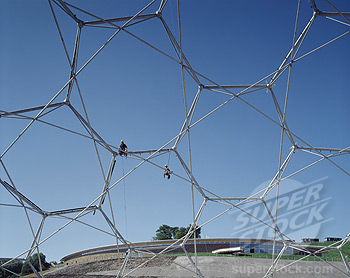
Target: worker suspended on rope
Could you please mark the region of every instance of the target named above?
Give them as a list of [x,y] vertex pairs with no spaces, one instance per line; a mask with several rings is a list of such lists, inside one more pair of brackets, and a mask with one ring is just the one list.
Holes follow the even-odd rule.
[[127,146],[124,142],[124,140],[121,140],[121,143],[118,150],[119,151],[119,155],[122,156],[127,156]]
[[165,165],[164,174],[164,179],[167,175],[167,179],[170,179],[170,174],[172,173],[168,167],[168,165]]

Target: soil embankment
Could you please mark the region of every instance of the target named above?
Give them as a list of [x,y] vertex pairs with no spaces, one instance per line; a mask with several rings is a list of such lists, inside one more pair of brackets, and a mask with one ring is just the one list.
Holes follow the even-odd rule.
[[[202,276],[212,278],[229,278],[233,277],[238,278],[259,278],[264,277],[271,265],[271,259],[259,259],[236,257],[198,257],[197,264]],[[182,278],[197,277],[192,262],[184,255],[179,257],[160,257],[148,262],[137,269],[134,269],[149,259],[143,258],[133,258],[129,260],[124,273],[129,277],[156,278],[174,278],[172,277]],[[283,278],[331,278],[347,277],[345,265],[341,262],[332,262],[328,263],[322,262],[302,261],[297,263],[287,260],[280,260],[276,268],[280,270],[274,274],[274,277]],[[62,278],[66,277],[75,278],[109,278],[116,277],[118,272],[118,263],[115,261],[105,261],[67,266],[50,273],[44,275],[45,278]]]

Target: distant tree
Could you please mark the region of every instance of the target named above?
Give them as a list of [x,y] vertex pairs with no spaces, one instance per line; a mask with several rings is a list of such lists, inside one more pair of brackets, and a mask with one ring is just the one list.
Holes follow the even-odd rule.
[[174,239],[176,233],[178,232],[179,228],[180,227],[171,227],[172,240],[173,239]]
[[40,270],[39,255],[40,257],[40,259],[41,265],[44,271],[50,267],[50,265],[46,260],[46,256],[42,253],[38,254],[37,252],[30,257],[30,260],[32,264],[35,268],[35,269]]
[[178,228],[174,235],[174,239],[179,239],[186,235],[188,231],[188,229],[184,227],[179,227],[181,228]]
[[27,275],[32,273],[33,272],[29,264],[27,263],[29,262],[25,262],[22,267],[21,272],[22,275]]
[[[20,274],[21,272],[22,267],[23,263],[20,261],[14,261],[3,267],[17,274]],[[10,272],[5,270],[5,269],[0,268],[0,278],[9,278],[16,277],[15,275]],[[1,266],[3,263],[0,264]]]
[[[175,239],[179,239],[186,235],[189,231],[191,227],[191,225],[190,224],[187,228],[183,227],[173,227],[163,224],[164,225],[160,226],[156,232],[156,236],[152,238],[154,239],[152,240],[162,240]],[[196,231],[196,238],[200,238],[201,229],[196,226],[197,228]],[[193,232],[190,237],[190,238],[194,238],[194,232]]]
[[[201,235],[201,228],[196,225],[195,227],[196,231],[195,230],[196,238],[201,238],[200,233]],[[190,224],[186,229],[186,233],[189,231],[192,225]],[[194,238],[194,233],[192,233],[192,236],[191,234],[190,238]]]
[[[32,265],[37,271],[40,271],[40,264],[41,262],[42,270],[44,270],[49,269],[50,265],[47,261],[46,263],[46,257],[43,253],[37,254],[39,253],[36,253],[29,257],[29,261]],[[33,271],[28,262],[25,262],[23,265],[21,274],[24,275],[26,275],[32,273]],[[40,258],[40,262],[39,261]]]
[[163,224],[164,225],[160,226],[156,232],[156,236],[152,238],[154,239],[152,240],[163,240],[172,239],[174,230],[174,227],[171,227],[167,225]]

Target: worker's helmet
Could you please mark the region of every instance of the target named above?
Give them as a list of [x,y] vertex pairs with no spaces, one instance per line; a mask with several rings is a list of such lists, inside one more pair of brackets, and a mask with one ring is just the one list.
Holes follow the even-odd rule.
[[124,140],[121,140],[121,143],[124,143]]
[[168,165],[165,165],[165,167],[168,167]]

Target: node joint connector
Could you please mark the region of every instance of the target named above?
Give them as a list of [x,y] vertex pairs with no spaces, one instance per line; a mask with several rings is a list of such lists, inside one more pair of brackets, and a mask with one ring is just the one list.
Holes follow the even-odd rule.
[[320,15],[321,14],[320,10],[316,8],[314,11],[314,13],[316,17]]
[[204,85],[202,84],[199,85],[199,89],[201,92],[204,88]]
[[63,102],[65,105],[69,106],[70,105],[70,101],[67,97]]
[[267,82],[266,80],[266,92],[268,93],[272,90],[270,89],[276,85],[272,83],[272,84]]
[[79,20],[78,25],[78,26],[81,30],[84,25],[84,22],[81,20]]
[[294,152],[298,150],[298,148],[297,141],[291,148],[293,151]]
[[156,14],[157,17],[160,18],[162,17],[162,12],[161,11],[157,11]]

